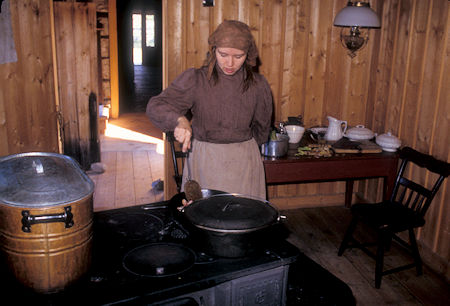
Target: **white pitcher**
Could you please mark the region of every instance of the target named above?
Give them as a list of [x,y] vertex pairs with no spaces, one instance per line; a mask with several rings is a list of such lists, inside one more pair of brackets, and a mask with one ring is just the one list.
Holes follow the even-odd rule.
[[336,141],[342,138],[344,134],[347,129],[347,121],[342,121],[337,119],[330,116],[327,116],[329,123],[326,134],[325,135],[325,139],[328,141]]

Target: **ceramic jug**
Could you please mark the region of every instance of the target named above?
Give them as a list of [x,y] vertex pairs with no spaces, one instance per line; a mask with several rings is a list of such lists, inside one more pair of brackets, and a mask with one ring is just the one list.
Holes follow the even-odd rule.
[[328,141],[336,141],[342,138],[347,129],[347,121],[342,121],[337,119],[330,116],[328,116],[329,124],[325,135],[325,139]]

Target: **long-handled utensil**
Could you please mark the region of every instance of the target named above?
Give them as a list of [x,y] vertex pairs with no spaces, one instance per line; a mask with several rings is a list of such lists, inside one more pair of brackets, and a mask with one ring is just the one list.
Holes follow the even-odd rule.
[[187,202],[188,201],[194,201],[202,198],[203,197],[200,185],[197,181],[191,179],[191,166],[189,162],[189,150],[186,154],[186,160],[188,171],[187,180],[184,186],[184,190]]

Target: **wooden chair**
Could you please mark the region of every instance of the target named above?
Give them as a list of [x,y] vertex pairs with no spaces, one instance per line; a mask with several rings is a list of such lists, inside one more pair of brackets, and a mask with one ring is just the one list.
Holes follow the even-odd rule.
[[[409,147],[405,147],[400,152],[401,163],[394,188],[389,200],[379,203],[356,204],[351,207],[352,219],[348,227],[338,252],[340,257],[347,248],[358,247],[376,260],[375,275],[375,287],[380,289],[382,276],[414,267],[416,267],[417,275],[422,275],[422,263],[416,241],[414,229],[421,227],[425,224],[425,215],[434,197],[445,178],[450,174],[450,164],[436,159],[431,156],[419,152]],[[384,250],[389,250],[392,239],[396,240],[402,246],[412,253],[414,263],[409,264],[383,271]],[[428,189],[420,184],[404,177],[405,170],[408,164],[414,164],[436,174],[437,178],[432,188]],[[361,243],[352,237],[358,222],[363,222],[377,232],[376,255],[369,251],[366,247],[375,243]],[[409,243],[401,238],[397,234],[404,231],[408,231]]]
[[181,150],[177,150],[175,146],[175,139],[173,131],[168,131],[170,132],[166,132],[166,137],[169,142],[171,149],[172,157],[174,168],[174,176],[173,176],[177,186],[177,192],[179,193],[181,192],[182,178],[182,172],[180,173],[178,164],[178,160],[182,161],[181,162],[181,170],[184,164],[184,158],[186,157],[186,153],[182,152]]

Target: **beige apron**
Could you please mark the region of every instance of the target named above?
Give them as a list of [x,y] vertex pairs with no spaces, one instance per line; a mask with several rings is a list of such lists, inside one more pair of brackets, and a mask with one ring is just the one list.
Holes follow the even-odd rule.
[[[194,139],[192,143],[192,151],[189,155],[189,162],[191,166],[191,179],[195,180],[200,184],[201,188],[218,190],[230,193],[235,193],[255,197],[266,200],[266,195],[265,174],[260,152],[257,144],[254,139],[238,143],[224,144],[219,144],[199,141]],[[187,178],[187,165],[185,162],[183,172],[182,191]]]

